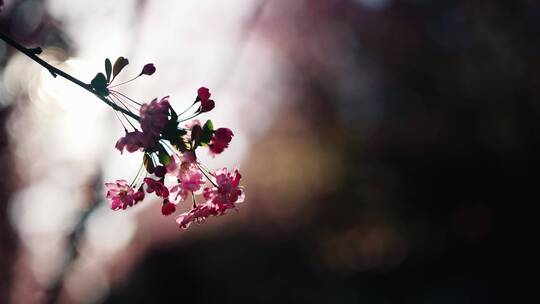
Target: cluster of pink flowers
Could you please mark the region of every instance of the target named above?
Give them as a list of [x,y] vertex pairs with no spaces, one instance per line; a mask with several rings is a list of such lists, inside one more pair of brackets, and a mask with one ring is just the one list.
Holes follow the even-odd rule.
[[[139,119],[135,121],[126,116],[118,117],[125,131],[125,135],[118,140],[115,146],[120,152],[126,151],[130,153],[141,151],[143,155],[143,165],[145,169],[140,171],[130,185],[124,179],[105,184],[107,191],[106,197],[109,201],[112,210],[123,210],[136,204],[144,199],[146,194],[153,194],[161,200],[161,213],[166,216],[176,213],[178,204],[191,200],[191,210],[177,215],[176,220],[180,228],[186,228],[193,222],[200,222],[211,216],[219,216],[225,214],[227,210],[236,208],[236,204],[244,201],[244,191],[240,184],[241,175],[236,169],[232,172],[225,168],[211,172],[197,159],[198,147],[207,147],[212,157],[222,153],[229,145],[234,135],[229,128],[214,129],[213,123],[209,120],[202,124],[197,120],[193,120],[181,128],[180,123],[194,118],[200,114],[211,111],[216,105],[208,88],[204,87],[199,88],[194,102],[184,111],[179,116],[169,103],[169,97],[157,98],[148,103],[141,104],[113,89],[119,85],[112,85],[112,81],[124,66],[128,64],[127,59],[121,57],[115,62],[113,77],[111,81],[112,64],[106,61],[107,77],[97,75],[92,82],[95,90],[115,104],[128,110],[138,108]],[[155,71],[153,64],[147,64],[135,79],[142,75],[152,75]],[[185,119],[178,117],[194,108],[194,112]],[[202,195],[202,201],[196,201]]]
[[105,185],[108,189],[106,196],[111,202],[111,209],[116,210],[122,209],[124,210],[128,207],[130,207],[139,202],[143,200],[145,195],[142,186],[137,192],[124,180],[117,180],[116,183],[106,183]]
[[217,216],[222,215],[229,209],[234,209],[237,203],[240,203],[244,201],[244,192],[243,188],[239,186],[241,176],[237,169],[233,173],[229,173],[227,169],[224,168],[215,172],[215,176],[217,183],[212,187],[208,187],[204,188],[203,193],[205,203],[194,206],[192,210],[186,213],[181,214],[176,220],[181,228],[186,228],[194,221],[200,222],[210,216]]

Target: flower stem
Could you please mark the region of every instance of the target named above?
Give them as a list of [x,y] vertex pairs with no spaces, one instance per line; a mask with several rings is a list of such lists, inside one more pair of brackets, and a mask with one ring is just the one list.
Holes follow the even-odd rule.
[[200,172],[203,173],[203,174],[208,180],[209,181],[217,188],[219,188],[219,187],[205,172],[198,163],[196,163],[197,167],[198,167]]
[[58,75],[78,85],[87,91],[91,93],[97,97],[104,102],[113,109],[131,117],[139,122],[141,118],[137,115],[115,104],[96,92],[89,83],[87,84],[65,72],[51,65],[36,55],[41,54],[41,48],[34,48],[30,49],[25,47],[21,45],[4,34],[5,33],[0,32],[0,39],[1,39],[42,66],[49,71],[54,78]]

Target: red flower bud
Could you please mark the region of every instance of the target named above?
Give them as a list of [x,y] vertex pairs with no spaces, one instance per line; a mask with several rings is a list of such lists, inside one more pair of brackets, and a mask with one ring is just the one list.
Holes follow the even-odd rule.
[[155,66],[151,63],[149,63],[144,66],[139,76],[142,75],[149,75],[149,76],[153,74],[156,70]]
[[167,199],[166,198],[163,202],[162,209],[161,208],[162,214],[166,216],[171,214],[175,212],[176,210],[176,206]]

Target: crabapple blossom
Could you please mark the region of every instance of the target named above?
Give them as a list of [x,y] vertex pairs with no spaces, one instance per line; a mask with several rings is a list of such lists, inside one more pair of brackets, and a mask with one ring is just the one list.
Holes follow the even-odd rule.
[[243,188],[239,186],[241,175],[237,169],[233,172],[228,172],[228,168],[222,168],[224,169],[217,170],[214,175],[216,180],[216,187],[209,188],[205,188],[203,194],[206,201],[216,205],[218,210],[223,212],[228,209],[234,208],[236,203],[240,203],[244,201],[244,192]]
[[148,187],[146,191],[149,193],[151,193],[155,192],[156,195],[163,198],[168,198],[169,194],[169,192],[168,188],[164,185],[163,181],[157,181],[151,178],[144,178],[144,181]]
[[[176,210],[176,205],[187,200],[191,196],[193,203],[192,209],[178,216],[176,220],[181,228],[186,228],[193,222],[201,222],[208,217],[224,215],[227,210],[236,208],[236,204],[244,201],[244,190],[239,184],[241,176],[238,170],[231,172],[224,168],[211,173],[198,161],[196,152],[198,147],[207,146],[212,156],[222,153],[229,145],[234,135],[229,128],[218,128],[214,130],[213,123],[209,120],[203,125],[197,118],[187,122],[184,129],[178,125],[181,121],[175,110],[171,107],[168,96],[158,100],[157,98],[148,103],[140,104],[139,129],[132,122],[128,124],[134,128],[116,142],[116,147],[121,153],[125,150],[131,153],[141,150],[144,154],[143,163],[146,172],[142,179],[142,184],[137,192],[123,180],[105,184],[109,189],[107,196],[114,210],[124,209],[143,199],[145,191],[151,193],[162,199],[161,210],[162,215],[172,215]],[[215,105],[208,88],[202,87],[197,90],[196,102],[200,102],[200,106],[190,118],[213,109]],[[152,75],[155,71],[153,64],[146,64],[140,75]],[[122,98],[124,95],[109,88],[99,88],[103,93],[107,91],[116,98]],[[197,205],[194,196],[202,194],[205,202]],[[127,63],[127,59],[117,61],[120,70]],[[123,102],[135,101],[126,97]],[[205,187],[205,178],[211,185]],[[177,182],[171,184],[171,178]],[[140,171],[134,181],[139,178]],[[175,196],[169,199],[170,194]],[[94,81],[97,86],[99,81]],[[124,122],[120,121],[125,128]]]
[[105,183],[107,190],[106,198],[109,200],[111,209],[114,210],[125,209],[132,206],[140,201],[144,200],[144,191],[140,190],[136,191],[124,180],[118,180],[113,183]]
[[196,222],[200,223],[210,216],[218,214],[216,212],[212,205],[206,204],[199,204],[188,212],[183,213],[176,218],[176,222],[178,223],[180,228],[187,229],[192,222]]
[[201,222],[205,219],[211,216],[219,216],[224,214],[229,209],[234,209],[237,203],[243,202],[244,198],[244,192],[243,188],[239,186],[241,175],[237,170],[231,173],[225,168],[224,168],[215,172],[216,183],[215,187],[208,187],[204,189],[203,195],[207,202],[195,206],[188,212],[180,214],[176,220],[180,228],[187,229],[192,222]]
[[196,157],[194,153],[189,151],[185,151],[182,155],[175,154],[171,157],[170,162],[165,168],[168,175],[178,178],[183,174],[182,172],[190,169],[191,165],[196,162]]
[[162,214],[166,216],[171,214],[175,212],[176,210],[176,206],[167,199],[166,198],[163,202],[162,209],[161,208]]
[[191,163],[187,163],[187,165],[184,165],[184,169],[179,170],[178,180],[179,184],[175,185],[170,190],[171,194],[177,192],[176,199],[179,195],[184,201],[190,193],[198,193],[204,183],[203,175],[197,167]]
[[158,102],[157,98],[153,100],[148,104],[144,104],[141,106],[140,113],[141,120],[140,122],[143,132],[157,138],[163,130],[168,120],[169,106],[168,95]]
[[[176,205],[186,200],[191,196],[193,200],[193,208],[189,211],[182,214],[176,220],[181,228],[186,228],[193,222],[200,222],[210,216],[219,216],[225,214],[227,210],[236,208],[236,204],[244,201],[244,190],[239,184],[241,175],[237,169],[230,173],[226,167],[216,171],[212,174],[204,168],[197,160],[196,149],[201,146],[207,146],[213,156],[222,153],[229,145],[234,135],[231,129],[225,128],[214,129],[212,123],[209,119],[203,126],[199,120],[194,119],[186,124],[184,129],[179,127],[178,115],[170,106],[168,97],[164,97],[158,102],[156,98],[147,104],[142,104],[140,110],[141,117],[140,122],[141,131],[136,129],[118,140],[116,146],[121,152],[125,149],[129,152],[144,151],[144,163],[147,173],[154,175],[157,179],[145,176],[142,181],[146,186],[146,193],[153,193],[164,200],[160,209],[163,215],[173,214],[176,210]],[[209,89],[202,87],[197,91],[197,101],[201,101],[201,106],[195,116],[207,110],[206,106],[211,102],[213,107],[213,101],[209,99],[211,95]],[[130,206],[132,198],[128,188],[127,198],[116,198],[115,201],[125,201],[122,206]],[[174,178],[178,182],[168,187],[165,182],[167,176]],[[205,202],[197,205],[194,196],[202,193]],[[204,187],[206,178],[213,186]],[[169,194],[174,194],[174,198],[170,199]]]
[[234,134],[233,133],[230,129],[226,128],[218,128],[213,135],[213,136],[209,145],[210,150],[213,155],[219,154],[224,151],[224,149],[228,147],[231,141]]
[[[151,63],[144,65],[139,75],[119,84],[118,76],[129,63],[128,59],[121,56],[113,64],[109,58],[105,59],[104,72],[98,72],[90,82],[84,82],[37,57],[42,48],[26,48],[1,32],[0,39],[24,54],[45,68],[55,77],[60,76],[77,85],[99,99],[112,109],[125,132],[123,136],[116,141],[115,147],[122,154],[126,149],[130,154],[139,151],[143,153],[141,166],[130,185],[123,179],[105,183],[106,197],[112,210],[126,209],[145,199],[145,192],[154,194],[160,198],[162,215],[170,215],[176,211],[176,202],[169,199],[170,193],[176,193],[175,201],[179,195],[184,202],[191,193],[193,202],[191,210],[180,215],[176,220],[181,228],[187,228],[191,222],[200,222],[210,216],[223,215],[226,210],[236,208],[236,204],[244,201],[244,190],[239,184],[241,176],[238,170],[230,172],[225,168],[212,173],[199,161],[196,154],[199,147],[208,147],[213,156],[222,152],[229,146],[234,133],[228,128],[215,129],[212,121],[208,120],[203,124],[193,118],[203,113],[211,111],[216,105],[208,88],[200,87],[197,91],[195,102],[189,104],[185,110],[178,113],[171,107],[168,96],[145,103],[140,102],[117,90],[122,85],[133,81],[144,75],[153,75],[157,68]],[[197,205],[195,195],[199,195],[202,191],[205,202]],[[175,184],[169,185],[165,182],[172,179],[176,180]],[[180,122],[187,122],[185,127],[180,126]],[[5,1],[0,0],[0,10]],[[206,181],[213,186],[205,187]],[[193,107],[200,102],[199,108]]]
[[215,102],[213,100],[209,99],[211,95],[211,94],[208,88],[204,87],[200,87],[198,90],[198,96],[197,100],[201,101],[201,105],[200,109],[201,113],[208,112],[212,110],[215,106]]
[[197,92],[198,96],[201,100],[208,100],[210,98],[211,94],[208,88],[204,87],[200,87]]
[[184,162],[191,163],[195,163],[197,160],[197,158],[194,152],[192,151],[187,151],[182,154],[184,161]]
[[127,132],[126,135],[118,140],[115,146],[118,150],[122,153],[124,149],[131,153],[139,150],[143,150],[149,148],[152,144],[152,140],[145,134],[137,130],[131,132]]

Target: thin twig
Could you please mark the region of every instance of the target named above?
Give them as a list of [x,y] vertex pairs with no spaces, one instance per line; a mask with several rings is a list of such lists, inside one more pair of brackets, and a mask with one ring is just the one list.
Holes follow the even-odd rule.
[[87,84],[65,72],[51,65],[36,55],[41,54],[41,48],[36,48],[30,49],[25,47],[21,45],[4,34],[5,33],[0,32],[0,39],[1,39],[45,68],[55,77],[58,75],[78,85],[87,91],[91,93],[97,97],[104,102],[113,109],[117,111],[121,112],[129,116],[138,121],[140,121],[140,117],[137,115],[115,104],[96,92],[91,85]]

